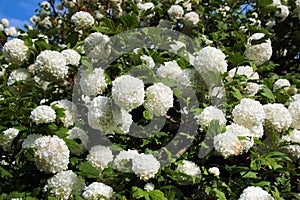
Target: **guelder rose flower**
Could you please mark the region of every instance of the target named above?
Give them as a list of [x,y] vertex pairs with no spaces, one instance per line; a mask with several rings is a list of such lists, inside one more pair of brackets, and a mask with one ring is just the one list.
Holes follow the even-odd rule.
[[44,135],[38,134],[31,134],[29,135],[28,135],[24,141],[22,143],[22,148],[34,148],[34,144],[35,140],[43,136]]
[[27,59],[28,53],[29,48],[26,46],[23,40],[16,38],[6,42],[3,47],[3,54],[7,61],[13,63],[20,64]]
[[159,67],[156,72],[157,76],[160,78],[164,78],[173,80],[177,80],[177,78],[181,76],[182,70],[179,65],[178,65],[176,61],[167,61],[169,62],[164,62],[164,64]]
[[132,150],[128,149],[130,150],[124,150],[119,153],[115,158],[114,161],[114,165],[117,169],[118,170],[122,172],[132,172],[132,160],[135,156],[139,154],[136,150]]
[[121,76],[116,78],[112,83],[112,97],[116,105],[120,107],[122,109],[129,111],[140,106],[144,103],[144,95],[145,97],[144,85],[143,81],[130,75],[123,75]]
[[184,12],[183,8],[179,5],[172,5],[167,12],[168,12],[168,14],[171,20],[180,19],[181,19],[184,13]]
[[131,125],[133,121],[132,119],[132,115],[127,111],[123,109],[117,109],[113,110],[113,117],[115,125],[114,131],[117,133],[121,134],[125,134],[129,132],[130,128]]
[[195,61],[194,65],[196,70],[200,73],[209,71],[218,72],[222,73],[227,72],[227,68],[226,55],[220,50],[214,47],[213,47],[208,46],[203,48],[196,54]]
[[111,51],[111,47],[107,44],[110,40],[110,38],[106,35],[104,35],[98,32],[97,32],[90,34],[84,41],[84,50],[86,54],[93,63],[97,63],[100,60],[108,57]]
[[279,131],[286,130],[289,128],[292,122],[292,118],[287,108],[285,108],[283,104],[276,103],[272,104],[269,104],[263,105],[263,108],[265,113],[266,119],[265,117],[266,125],[274,128],[274,129]]
[[70,149],[72,153],[76,155],[80,155],[86,151],[87,146],[89,138],[87,132],[80,128],[76,127],[75,127],[71,129],[66,133],[68,134],[67,137],[69,139],[79,139],[81,143],[77,146],[79,147],[75,149]]
[[101,172],[102,171],[106,168],[107,168],[109,163],[113,161],[113,155],[111,150],[107,147],[99,145],[96,145],[90,149],[89,153],[87,156],[87,160],[97,169]]
[[[294,160],[296,160],[300,158],[300,146],[297,144],[287,144],[287,146],[284,146],[282,147],[283,151],[287,152]],[[295,129],[292,131],[287,135],[281,136],[283,137],[279,140],[282,142],[295,143],[300,143],[300,130]]]
[[66,64],[69,65],[67,64],[78,66],[80,62],[81,57],[79,53],[76,51],[71,49],[68,49],[64,50],[61,52],[62,54],[66,59]]
[[107,85],[105,77],[104,70],[100,68],[96,68],[92,71],[88,69],[82,72],[81,76],[80,81],[79,83],[83,93],[88,96],[93,95],[95,96],[104,92],[104,91],[107,87]]
[[50,50],[44,50],[38,55],[34,64],[34,69],[38,76],[39,77],[44,80],[48,81],[55,80],[59,80],[65,78],[68,72],[68,67],[64,55],[59,52]]
[[8,27],[9,26],[9,22],[6,18],[2,18],[1,20],[1,24],[2,23],[4,27]]
[[35,122],[36,124],[45,123],[49,123],[54,122],[56,118],[56,114],[54,109],[49,106],[43,105],[36,107],[31,113],[30,117],[34,123]]
[[247,77],[248,79],[253,80],[259,79],[259,74],[256,72],[254,72],[252,67],[248,66],[241,66],[234,68],[230,70],[229,69],[228,75],[231,79],[232,78],[236,75],[243,75]]
[[238,200],[270,200],[274,200],[274,199],[268,192],[264,190],[260,187],[256,186],[250,186],[245,189],[244,189],[242,194],[240,196]]
[[179,164],[177,168],[177,171],[181,173],[183,173],[187,175],[195,178],[199,178],[201,174],[201,171],[198,165],[197,166],[194,162],[186,160],[183,160],[182,163]]
[[[108,199],[112,199],[114,193],[113,189],[109,186],[104,184],[105,183],[95,182],[94,182],[89,185],[90,186],[85,187],[83,194],[82,194],[85,200],[97,200],[99,195],[101,195],[107,198]],[[100,198],[101,200],[104,198]]]
[[204,109],[201,113],[201,114],[195,116],[196,119],[198,124],[201,125],[202,128],[207,127],[210,125],[211,121],[215,120],[219,120],[218,121],[220,125],[225,125],[226,123],[226,119],[225,115],[222,110],[221,110],[217,108],[212,106],[209,106],[205,108]]
[[256,65],[261,65],[270,59],[272,55],[272,50],[271,41],[272,40],[268,39],[264,42],[259,44],[255,44],[253,45],[250,43],[254,40],[258,40],[261,39],[266,35],[263,33],[255,33],[250,37],[248,38],[246,52],[245,50],[245,55],[248,59],[253,60]]
[[151,115],[160,116],[162,116],[166,114],[169,109],[169,108],[173,107],[173,92],[171,88],[159,82],[151,86],[146,89],[146,99],[144,103],[145,108],[148,110]]
[[142,153],[135,156],[132,161],[132,169],[135,174],[145,181],[146,181],[150,178],[154,177],[155,175],[158,171],[160,167],[160,164],[158,160],[151,154],[146,154]]
[[76,12],[71,18],[71,21],[75,24],[77,28],[82,29],[87,28],[91,26],[93,26],[94,22],[94,18],[93,17],[90,13],[82,11],[78,11],[80,12]]
[[144,187],[144,190],[148,192],[152,191],[153,189],[154,191],[155,185],[152,183],[146,183]]
[[208,169],[208,171],[209,173],[214,175],[215,176],[219,176],[220,174],[219,168],[215,167],[212,167]]
[[221,154],[225,159],[231,156],[235,155],[239,155],[242,149],[241,143],[236,135],[230,132],[226,132],[224,133],[218,134],[218,135],[214,137],[214,146],[215,150]]
[[53,136],[43,136],[35,140],[33,145],[36,150],[35,153],[34,157],[35,159],[35,163],[38,169],[47,173],[56,173],[67,169],[68,168],[69,160],[69,156],[70,152],[64,140],[55,135]]
[[140,58],[142,62],[146,64],[149,69],[153,69],[155,67],[155,63],[152,57],[146,55],[142,55]]
[[56,174],[52,177],[47,180],[47,184],[45,185],[44,190],[45,191],[49,190],[52,195],[62,200],[66,200],[70,199],[71,193],[73,191],[77,191],[75,192],[81,193],[85,186],[84,181],[77,177],[77,176],[73,171],[69,170],[65,171],[62,171]]
[[189,24],[190,25],[196,26],[197,24],[200,20],[199,15],[195,12],[188,12],[190,13],[186,13],[184,16],[184,19],[185,23]]
[[280,89],[280,88],[284,88],[288,89],[291,85],[289,81],[290,80],[284,79],[279,79],[275,81],[273,86],[273,90]]
[[300,129],[300,101],[293,101],[295,102],[291,102],[288,108],[289,111],[292,118],[292,122],[291,127],[296,129]]
[[68,100],[64,99],[62,100],[56,101],[51,103],[51,105],[53,105],[59,108],[63,108],[65,116],[60,119],[66,128],[67,127],[72,126],[75,122],[77,118],[78,111],[76,105],[72,102]]
[[4,136],[0,137],[0,146],[4,149],[2,150],[7,151],[11,150],[11,146],[13,141],[17,136],[19,132],[19,130],[14,128],[10,128],[8,129],[4,131],[3,130],[3,135]]
[[280,11],[276,11],[275,15],[284,19],[288,17],[289,13],[289,9],[288,6],[284,5],[279,5],[281,6],[276,7],[280,9]]
[[7,85],[10,86],[14,84],[15,82],[20,81],[25,81],[29,79],[30,78],[30,74],[24,69],[20,68],[19,69],[13,70],[9,76],[9,77],[7,81]]

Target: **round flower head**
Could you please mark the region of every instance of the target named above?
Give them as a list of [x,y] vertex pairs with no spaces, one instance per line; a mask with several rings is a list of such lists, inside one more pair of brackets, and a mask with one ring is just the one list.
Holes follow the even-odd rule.
[[17,136],[19,132],[19,130],[14,128],[10,128],[8,129],[4,131],[3,130],[3,135],[4,136],[0,137],[0,146],[4,149],[2,150],[7,151],[11,150],[11,146],[13,141]]
[[188,12],[190,13],[186,13],[184,16],[184,22],[189,25],[196,26],[199,21],[200,21],[199,16],[196,12]]
[[97,96],[91,101],[89,106],[88,109],[88,123],[91,127],[104,133],[107,134],[113,133],[113,128],[114,130],[115,125],[113,122],[113,113],[111,109],[111,101],[109,98],[101,96]]
[[96,32],[91,34],[84,40],[84,50],[87,56],[90,58],[93,63],[97,63],[100,60],[108,57],[111,51],[111,49],[107,42],[111,41],[109,37],[98,32]]
[[156,72],[157,76],[160,78],[164,78],[173,80],[177,80],[177,78],[181,76],[182,70],[179,65],[178,65],[176,61],[167,61],[169,62],[164,62],[164,64],[159,67]]
[[67,169],[68,168],[69,160],[69,156],[70,152],[64,140],[55,135],[53,136],[43,136],[35,140],[33,145],[35,149],[36,149],[34,159],[35,157],[35,163],[38,169],[47,173],[56,173]]
[[[85,187],[84,191],[82,195],[83,195],[84,199],[89,200],[98,200],[99,198],[97,197],[100,195],[105,197],[110,200],[111,199],[112,199],[114,193],[113,189],[109,186],[104,184],[105,183],[95,182],[94,182],[89,185],[90,186]],[[105,200],[102,198],[101,197],[100,200]]]
[[66,171],[62,171],[56,174],[52,177],[47,180],[47,184],[45,185],[44,190],[45,191],[49,190],[51,195],[58,198],[62,200],[66,200],[70,199],[72,190],[77,192],[80,193],[83,191],[84,187],[85,186],[84,181],[77,177],[77,176],[73,171],[69,170]]
[[53,110],[50,106],[43,105],[36,107],[31,113],[30,118],[33,119],[31,120],[37,124],[44,123],[49,123],[54,122],[56,118],[56,114],[54,108]]
[[226,119],[225,115],[222,110],[219,109],[213,106],[209,106],[205,108],[204,109],[201,113],[201,114],[195,116],[196,119],[197,117],[197,122],[202,128],[207,127],[210,125],[211,121],[215,120],[219,120],[218,121],[220,125],[225,125],[226,123]]
[[226,55],[220,50],[214,47],[212,47],[208,46],[203,48],[196,54],[195,61],[195,69],[200,73],[209,71],[218,72],[222,73],[227,72],[227,68]]
[[188,92],[193,91],[196,85],[201,85],[203,81],[200,75],[195,69],[191,68],[187,68],[181,71],[183,72],[178,77],[176,83],[178,88],[183,92],[190,91]]
[[152,2],[148,2],[146,3],[137,3],[137,7],[141,10],[139,11],[143,11],[154,8],[154,4]]
[[208,169],[208,171],[209,173],[214,175],[215,176],[219,176],[220,174],[219,168],[215,167],[212,167]]
[[140,56],[141,61],[145,64],[146,64],[146,65],[149,69],[153,69],[155,67],[155,63],[152,57],[145,55],[141,55],[143,56]]
[[16,38],[6,42],[3,47],[3,54],[7,61],[11,63],[21,64],[21,63],[27,59],[28,51],[29,49],[25,44],[23,40]]
[[262,125],[265,119],[265,114],[263,108],[263,107],[259,101],[254,100],[247,98],[245,98],[241,100],[240,104],[236,105],[233,110],[232,112],[233,118],[234,123],[244,126],[244,127],[249,129],[253,137],[257,137],[259,138],[263,136],[263,132],[261,132],[261,129],[263,129]]
[[225,159],[233,155],[239,155],[242,149],[241,143],[240,142],[237,136],[233,133],[229,132],[225,132],[225,133],[218,134],[218,135],[214,137],[214,146],[215,150],[221,154]]
[[275,103],[273,104],[269,104],[263,105],[263,107],[265,114],[266,117],[265,120],[267,126],[274,127],[274,129],[279,130],[277,131],[287,130],[290,126],[292,122],[292,118],[287,108],[285,108],[283,104]]
[[113,111],[113,117],[115,125],[115,127],[114,131],[117,133],[121,134],[125,134],[129,132],[131,124],[132,124],[133,120],[132,121],[132,116],[128,111],[121,109],[117,109]]
[[[300,157],[300,146],[297,144],[287,144],[289,145],[285,146],[282,147],[283,151],[287,152],[294,160],[298,160]],[[295,129],[292,131],[287,135],[281,136],[283,137],[279,140],[282,142],[295,143],[300,143],[300,130]]]
[[22,148],[34,148],[34,144],[35,140],[43,136],[40,134],[31,134],[27,136],[25,140],[24,140],[22,144]]
[[65,49],[67,50],[64,50],[60,53],[66,58],[66,62],[67,66],[68,64],[76,66],[78,66],[80,62],[81,57],[79,53],[77,51],[70,49]]
[[152,191],[153,189],[154,191],[155,185],[152,183],[146,183],[144,187],[144,190],[148,192]]
[[296,129],[300,129],[300,101],[293,101],[295,102],[291,102],[288,108],[289,111],[292,118],[292,122],[291,127]]
[[166,114],[169,109],[169,108],[173,107],[173,92],[171,88],[167,86],[166,86],[162,83],[156,83],[146,89],[146,99],[144,103],[145,108],[148,110],[151,115],[160,116],[162,116]]
[[181,19],[184,13],[184,12],[183,8],[179,5],[172,5],[167,12],[168,12],[168,14],[171,20]]
[[97,169],[101,172],[102,171],[106,168],[107,168],[109,163],[113,161],[113,155],[111,150],[107,147],[99,145],[96,145],[90,149],[89,153],[87,156],[87,160]]
[[155,175],[158,171],[160,167],[160,164],[158,160],[151,154],[146,154],[142,153],[135,156],[132,161],[132,169],[135,174],[145,181],[146,181],[150,178],[154,177]]
[[92,95],[97,96],[95,95],[103,93],[107,86],[107,84],[105,78],[104,70],[100,68],[96,68],[92,70],[94,71],[86,70],[84,71],[81,76],[79,84],[84,94],[89,96]]
[[114,161],[114,165],[117,169],[118,170],[122,172],[132,172],[132,160],[135,156],[139,154],[136,150],[123,150],[115,157]]
[[268,192],[264,190],[260,187],[256,186],[250,186],[245,189],[244,189],[242,194],[240,196],[238,200],[274,200],[274,199]]
[[57,106],[56,107],[64,109],[64,112],[65,116],[60,119],[63,123],[65,127],[67,127],[72,126],[75,122],[77,118],[78,111],[76,105],[72,102],[68,100],[64,99],[62,100],[56,101],[50,104],[55,106]]
[[270,39],[269,39],[262,43],[253,45],[251,44],[252,40],[257,40],[261,39],[266,35],[262,33],[255,33],[250,37],[248,38],[248,42],[246,52],[245,50],[245,55],[249,60],[253,60],[254,61],[256,65],[261,65],[270,59],[272,55],[272,48]]
[[276,7],[280,9],[280,11],[276,11],[275,15],[278,17],[281,17],[283,19],[287,18],[289,14],[289,10],[288,6],[284,5],[278,5],[280,6]]
[[280,88],[284,88],[288,89],[291,85],[289,81],[290,80],[284,79],[279,79],[276,81],[275,82],[273,86],[273,90],[280,89]]
[[1,21],[1,25],[2,23],[4,27],[8,27],[9,26],[9,22],[6,18],[2,18]]
[[80,155],[86,151],[87,146],[89,138],[87,132],[80,128],[76,127],[75,127],[71,129],[66,133],[68,134],[67,138],[70,139],[79,139],[80,141],[80,143],[77,149],[70,149],[72,153],[76,155]]
[[258,73],[253,71],[252,67],[248,66],[241,66],[231,69],[228,73],[230,74],[228,74],[230,78],[232,78],[236,75],[243,75],[247,77],[248,79],[253,80],[259,79],[259,77]]
[[112,83],[112,97],[116,105],[120,108],[129,111],[140,106],[144,103],[144,95],[145,97],[144,85],[143,81],[139,79],[129,75],[124,75],[115,79]]
[[93,26],[94,22],[94,18],[93,17],[90,13],[82,11],[79,11],[72,15],[71,20],[75,25],[77,28],[82,29],[87,28]]
[[59,80],[65,78],[68,72],[68,67],[66,61],[66,59],[60,52],[48,50],[44,50],[46,51],[43,51],[38,55],[34,64],[34,67],[35,71],[40,78],[47,81],[55,80]]
[[181,173],[185,174],[194,178],[200,178],[201,174],[201,171],[198,165],[197,166],[194,162],[186,160],[183,160],[182,163],[179,164],[177,168],[177,171]]
[[14,26],[7,28],[5,28],[5,32],[7,36],[16,37],[20,34],[17,30],[16,27],[12,27]]
[[25,81],[29,79],[30,78],[30,74],[24,69],[20,68],[19,69],[13,70],[9,76],[8,80],[7,81],[7,85],[10,86],[19,81]]

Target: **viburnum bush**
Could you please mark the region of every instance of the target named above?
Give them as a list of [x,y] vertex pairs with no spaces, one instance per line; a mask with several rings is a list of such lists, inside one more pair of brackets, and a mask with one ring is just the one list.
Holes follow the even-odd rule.
[[30,20],[32,26],[10,27],[8,19],[2,19],[0,25],[0,68],[0,199],[121,199],[171,200],[176,199],[218,199],[263,200],[300,199],[300,79],[300,0],[222,1],[182,0],[144,1],[50,0],[39,4],[35,14]]

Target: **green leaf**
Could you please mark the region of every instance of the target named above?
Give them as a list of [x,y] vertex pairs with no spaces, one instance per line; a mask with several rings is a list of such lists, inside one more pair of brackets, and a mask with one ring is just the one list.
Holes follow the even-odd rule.
[[152,118],[152,117],[149,112],[150,111],[146,110],[144,111],[143,112],[143,117],[147,120],[151,120]]
[[77,32],[73,32],[69,34],[65,41],[66,44],[70,44],[70,48],[73,48],[77,43],[79,37],[79,33]]
[[5,169],[1,166],[0,167],[0,171],[1,177],[3,177],[12,178],[13,176],[9,171]]
[[275,97],[270,89],[266,87],[263,87],[263,90],[262,95],[266,97],[273,102],[275,102]]
[[132,192],[133,192],[132,196],[134,199],[138,199],[143,197],[147,200],[151,200],[149,196],[148,192],[147,192],[142,189],[135,186],[132,187]]
[[226,200],[226,197],[224,193],[216,188],[213,189],[213,190],[218,198],[218,200]]
[[121,16],[120,19],[125,26],[130,29],[137,28],[138,26],[138,19],[136,15],[137,14],[128,14],[125,16]]
[[236,99],[241,100],[242,100],[243,96],[242,95],[238,89],[234,87],[232,87],[233,91],[232,94]]
[[164,195],[164,193],[159,190],[153,190],[149,192],[149,195],[152,200],[168,200]]
[[78,171],[79,170],[78,174],[84,177],[89,178],[99,178],[99,171],[95,168],[93,167],[91,163],[87,162],[84,162],[80,163],[77,167]]

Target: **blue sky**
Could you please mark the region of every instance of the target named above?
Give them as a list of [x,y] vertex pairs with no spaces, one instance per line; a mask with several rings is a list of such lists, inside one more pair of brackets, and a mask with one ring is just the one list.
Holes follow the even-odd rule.
[[23,28],[25,23],[30,25],[29,18],[35,14],[35,9],[39,8],[38,7],[38,3],[40,3],[44,1],[42,0],[0,0],[0,19],[5,18],[9,19],[10,25],[10,26],[14,26],[22,28]]

